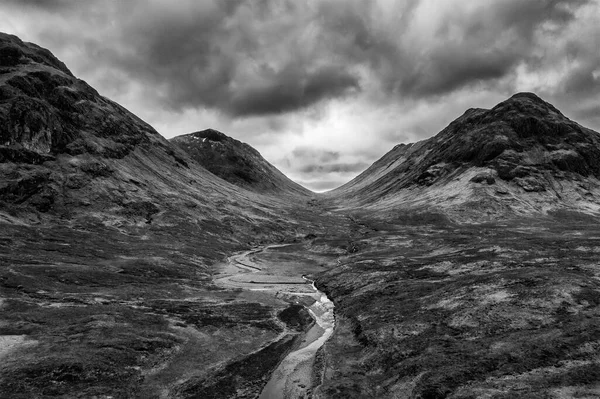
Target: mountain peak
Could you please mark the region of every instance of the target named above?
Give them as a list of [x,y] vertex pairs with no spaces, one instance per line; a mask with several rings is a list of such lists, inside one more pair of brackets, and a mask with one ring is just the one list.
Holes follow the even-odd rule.
[[230,183],[261,194],[279,194],[283,193],[309,195],[309,191],[289,179],[276,168],[263,158],[259,152],[251,146],[228,136],[221,132],[210,128],[200,131],[175,137],[169,140],[186,152],[203,167],[215,175]]
[[206,139],[210,141],[222,142],[231,138],[225,134],[219,131],[214,129],[209,128],[204,130],[192,133],[191,136],[198,138]]
[[507,101],[525,99],[531,101],[542,103],[545,103],[545,101],[539,97],[539,96],[532,92],[518,92],[520,93],[516,93],[510,97]]
[[13,68],[19,66],[33,63],[43,65],[60,71],[73,78],[73,75],[66,65],[55,57],[50,51],[35,44],[24,42],[16,36],[0,32],[0,68]]
[[530,92],[521,92],[515,94],[506,100],[493,107],[491,111],[498,113],[512,113],[516,115],[520,115],[531,114],[531,115],[545,117],[552,114],[564,118],[564,116],[558,109],[535,94]]

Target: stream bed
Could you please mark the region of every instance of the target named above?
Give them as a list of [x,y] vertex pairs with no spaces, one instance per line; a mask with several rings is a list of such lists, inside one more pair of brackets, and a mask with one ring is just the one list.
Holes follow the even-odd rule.
[[316,300],[308,309],[311,315],[315,319],[315,323],[305,335],[301,344],[298,348],[287,355],[272,374],[270,380],[263,389],[259,399],[309,398],[312,388],[312,382],[313,367],[317,351],[327,340],[333,332],[335,324],[334,313],[334,305],[324,293],[316,289],[313,282],[312,286],[315,292],[309,295]]
[[[314,375],[313,369],[317,352],[333,333],[335,325],[334,310],[334,304],[325,294],[317,289],[314,282],[302,275],[295,275],[289,272],[290,268],[282,268],[282,262],[265,261],[260,255],[271,249],[286,247],[290,244],[279,244],[251,250],[236,254],[229,257],[227,262],[223,264],[219,276],[214,280],[218,285],[229,288],[241,289],[250,292],[270,293],[281,298],[287,298],[293,302],[294,297],[310,297],[315,300],[307,309],[315,322],[307,332],[301,335],[302,340],[296,349],[287,354],[272,373],[269,380],[260,394],[259,399],[311,398],[313,390],[318,381],[313,381]],[[307,304],[312,301],[301,301]]]

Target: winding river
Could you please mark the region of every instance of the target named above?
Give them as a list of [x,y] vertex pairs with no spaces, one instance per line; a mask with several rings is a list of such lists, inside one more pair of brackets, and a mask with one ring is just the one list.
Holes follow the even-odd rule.
[[[245,252],[230,257],[222,276],[217,279],[220,284],[234,288],[241,288],[252,291],[270,292],[279,297],[305,297],[307,304],[312,302],[307,308],[315,323],[302,337],[302,341],[298,348],[288,354],[280,363],[263,389],[258,399],[310,398],[313,388],[313,368],[317,352],[332,334],[335,326],[334,305],[325,294],[317,289],[313,282],[302,276],[291,276],[276,265],[268,262],[255,262],[252,258],[269,249],[282,247],[286,245],[272,245],[263,248]],[[314,302],[308,299],[312,298]]]

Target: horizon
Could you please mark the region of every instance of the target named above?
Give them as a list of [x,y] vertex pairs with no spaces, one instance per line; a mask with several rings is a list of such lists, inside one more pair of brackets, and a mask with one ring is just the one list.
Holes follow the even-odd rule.
[[468,108],[489,108],[515,93],[532,91],[581,124],[594,130],[600,130],[600,56],[597,51],[600,34],[600,0],[578,0],[517,2],[497,0],[487,4],[454,0],[441,5],[426,1],[341,2],[317,0],[301,4],[284,1],[249,2],[183,1],[176,4],[158,0],[148,2],[84,3],[73,0],[40,1],[34,0],[9,0],[0,5],[0,21],[7,32],[51,50],[78,77],[146,121],[166,139],[210,127],[251,145],[290,179],[315,192],[325,192],[349,182],[397,144],[415,142],[434,136]]

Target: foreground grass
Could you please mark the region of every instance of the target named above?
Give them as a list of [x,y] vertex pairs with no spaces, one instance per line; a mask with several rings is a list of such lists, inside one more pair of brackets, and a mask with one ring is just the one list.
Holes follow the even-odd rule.
[[1,231],[0,274],[0,397],[12,398],[47,397],[157,397],[174,389],[184,380],[210,375],[232,359],[257,350],[277,337],[283,331],[276,314],[285,307],[285,303],[267,305],[238,298],[239,293],[218,288],[212,284],[212,265],[229,253],[246,247],[234,240],[208,238],[200,232],[189,234],[193,226],[184,225],[117,229],[96,224],[81,224],[77,226],[30,226],[4,225]]
[[325,369],[325,380],[318,397],[497,398],[527,397],[536,398],[559,397],[587,397],[600,395],[600,359],[598,355],[600,331],[600,247],[598,243],[600,232],[595,220],[584,218],[565,220],[564,215],[554,215],[558,217],[487,225],[458,225],[431,217],[427,223],[415,222],[414,218],[383,222],[356,218],[356,238],[349,246],[355,251],[339,258],[340,265],[318,276],[318,286],[335,301],[338,323],[334,336],[325,346],[322,356]]
[[191,223],[185,218],[137,224],[107,225],[91,217],[36,224],[2,224],[0,231],[0,398],[58,397],[111,397],[115,398],[196,397],[204,392],[221,391],[221,397],[251,396],[260,390],[269,377],[269,373],[296,341],[280,337],[286,326],[288,302],[269,295],[219,287],[212,282],[220,264],[232,254],[262,243],[302,241],[307,234],[315,232],[322,236],[328,225],[331,231],[343,231],[345,219],[315,217],[316,211],[301,207],[281,211],[289,218],[269,219],[259,224],[240,219]]
[[438,215],[409,215],[383,221],[374,215],[341,216],[312,203],[312,208],[292,215],[304,229],[289,230],[287,239],[278,228],[253,226],[245,235],[217,235],[208,224],[201,233],[185,225],[115,228],[92,224],[41,226],[5,225],[0,234],[0,309],[0,397],[15,398],[42,397],[253,397],[268,379],[268,373],[294,344],[289,338],[281,339],[288,303],[272,296],[216,287],[212,282],[216,264],[253,243],[291,240],[294,244],[265,254],[265,260],[282,265],[281,274],[293,276],[311,269],[326,270],[312,277],[336,304],[336,330],[319,355],[314,379],[323,380],[314,397],[501,398],[594,397],[599,395],[600,304],[599,231],[596,221],[579,215],[556,214],[543,219],[460,226]]

